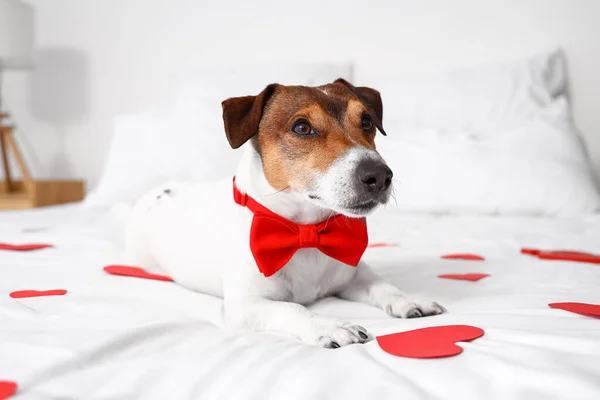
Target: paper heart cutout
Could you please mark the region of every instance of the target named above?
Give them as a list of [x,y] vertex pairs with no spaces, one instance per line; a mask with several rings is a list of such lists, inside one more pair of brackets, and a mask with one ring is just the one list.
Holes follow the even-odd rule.
[[479,273],[468,273],[464,274],[448,274],[438,275],[439,278],[448,279],[458,280],[473,281],[478,281],[482,279],[490,276],[489,274]]
[[479,261],[484,261],[485,259],[484,257],[474,254],[465,253],[463,254],[449,254],[441,256],[442,259],[449,259]]
[[522,248],[521,251],[522,254],[532,255],[537,256],[541,251],[541,250],[529,248]]
[[17,391],[18,387],[17,383],[10,381],[0,381],[0,400],[8,399],[10,397],[14,395]]
[[452,356],[459,354],[464,350],[454,342],[470,341],[480,337],[485,333],[481,328],[465,325],[450,325],[448,326],[437,326],[390,334],[376,337],[379,346],[386,352],[396,356],[414,358],[436,358]]
[[521,249],[521,253],[538,257],[539,259],[546,260],[558,260],[565,261],[582,262],[589,263],[600,264],[600,255],[590,253],[575,251],[564,250],[552,251],[542,250],[536,249],[524,248]]
[[139,267],[120,265],[112,265],[104,267],[104,271],[110,274],[124,276],[135,277],[165,281],[174,281],[171,277],[165,275],[155,274],[150,273]]
[[559,309],[591,317],[600,318],[600,305],[595,304],[572,302],[563,302],[559,303],[553,303],[547,304],[552,308]]
[[53,245],[49,244],[25,244],[17,245],[5,243],[0,243],[0,250],[21,251],[29,251],[36,250],[53,247]]
[[377,243],[373,243],[368,245],[367,247],[369,248],[373,248],[390,247],[397,247],[398,245],[399,244],[391,243],[379,242]]
[[57,296],[66,294],[68,290],[60,289],[55,289],[53,290],[47,290],[43,291],[35,290],[25,290],[12,292],[8,295],[12,298],[29,298],[33,297],[52,296]]
[[539,256],[541,254],[553,254],[558,256],[562,256],[566,257],[571,256],[591,256],[591,257],[595,256],[594,254],[577,251],[563,250],[545,250],[526,248],[521,249],[521,251],[524,254]]

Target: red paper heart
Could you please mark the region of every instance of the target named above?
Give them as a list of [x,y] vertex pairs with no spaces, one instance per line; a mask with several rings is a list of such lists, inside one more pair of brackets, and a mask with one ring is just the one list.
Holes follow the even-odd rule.
[[368,245],[369,248],[373,248],[390,247],[397,247],[398,245],[399,244],[391,243],[380,242],[376,243],[373,243]]
[[437,326],[380,336],[376,338],[379,345],[384,351],[390,354],[402,357],[417,358],[435,358],[453,356],[461,353],[463,349],[455,344],[455,342],[466,341],[470,341],[480,337],[484,334],[483,330],[476,327],[465,325],[451,325],[447,326]]
[[541,250],[528,248],[522,248],[521,251],[522,254],[525,254],[537,256]]
[[562,256],[566,257],[571,256],[578,256],[595,257],[594,254],[576,251],[562,250],[555,250],[551,251],[527,248],[524,248],[520,250],[524,254],[539,256],[541,254],[553,254],[558,256]]
[[29,251],[36,250],[53,247],[53,245],[49,244],[26,244],[16,245],[5,243],[0,243],[0,250],[23,251]]
[[600,305],[594,304],[583,303],[573,302],[563,302],[561,303],[553,303],[547,304],[552,308],[559,309],[591,317],[600,318]]
[[564,250],[552,251],[541,250],[535,249],[524,248],[520,251],[524,254],[535,256],[543,260],[556,260],[591,263],[600,264],[600,255],[596,255],[591,253]]
[[451,259],[466,260],[479,261],[483,261],[486,259],[483,257],[478,255],[465,253],[466,254],[450,254],[441,256],[442,259]]
[[10,295],[11,298],[28,298],[32,297],[53,296],[57,296],[66,294],[68,290],[60,289],[56,289],[52,290],[41,291],[35,290],[26,290],[11,292]]
[[491,276],[489,274],[479,273],[467,273],[465,274],[445,274],[437,276],[440,278],[447,279],[460,280],[473,281],[477,281],[489,276]]
[[128,266],[120,265],[112,265],[104,267],[104,271],[110,274],[117,275],[135,277],[150,279],[165,281],[174,281],[171,277],[163,275],[149,273],[143,269],[139,267]]
[[0,381],[0,400],[8,399],[10,397],[14,395],[17,391],[18,387],[17,383],[10,381]]

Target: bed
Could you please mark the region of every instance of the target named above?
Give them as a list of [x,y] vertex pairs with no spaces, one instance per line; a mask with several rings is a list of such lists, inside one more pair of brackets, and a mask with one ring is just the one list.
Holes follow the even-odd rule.
[[[251,70],[205,72],[183,82],[170,110],[141,112],[116,118],[111,148],[100,181],[82,204],[0,214],[0,243],[49,243],[55,247],[26,252],[0,250],[0,381],[17,382],[17,399],[434,399],[600,400],[600,319],[549,307],[549,303],[568,302],[600,304],[600,264],[542,259],[520,252],[524,248],[579,251],[600,254],[600,199],[580,137],[571,119],[564,63],[559,53],[551,52],[507,63],[439,74],[433,77],[368,75],[364,68],[345,65],[261,67]],[[222,300],[184,289],[175,283],[106,274],[102,267],[123,263],[123,231],[128,207],[147,189],[168,180],[201,180],[225,173],[230,180],[238,155],[227,147],[220,119],[219,102],[228,96],[260,92],[263,82],[307,84],[329,82],[341,76],[380,89],[384,100],[387,137],[378,137],[378,148],[396,174],[394,201],[369,219],[370,244],[364,257],[376,271],[407,292],[438,300],[449,309],[446,315],[417,319],[393,319],[373,307],[329,297],[310,306],[315,312],[357,322],[372,334],[368,343],[331,350],[306,345],[284,334],[235,331],[223,326]],[[486,332],[481,338],[459,344],[465,351],[453,357],[432,359],[401,358],[383,351],[375,337],[419,328],[459,324],[479,327]],[[66,289],[65,295],[28,298],[10,298],[13,291]],[[490,275],[476,282],[444,279],[438,275],[476,273]],[[454,253],[476,254],[486,260],[480,261],[441,258]]]
[[[0,379],[18,382],[20,399],[132,399],[151,398],[194,399],[198,398],[305,399],[374,398],[389,399],[596,399],[600,394],[600,320],[550,308],[547,303],[568,301],[600,304],[600,266],[595,264],[542,260],[519,253],[522,247],[597,251],[600,237],[600,216],[564,219],[512,217],[477,217],[421,216],[381,212],[370,220],[371,242],[391,245],[369,248],[365,256],[375,269],[408,292],[439,299],[449,310],[447,315],[411,320],[391,319],[378,309],[333,298],[311,305],[312,310],[358,322],[375,336],[435,325],[467,324],[485,329],[484,337],[460,345],[465,351],[456,357],[436,359],[415,359],[396,357],[382,351],[375,340],[333,351],[305,345],[293,337],[270,333],[252,333],[229,330],[222,326],[221,300],[184,289],[174,283],[107,275],[102,266],[122,262],[122,219],[110,211],[89,210],[76,205],[0,214],[0,242],[51,243],[56,247],[29,252],[1,252],[0,271]],[[68,289],[65,296],[12,299],[7,294],[19,289]],[[491,275],[477,282],[440,279],[438,274],[480,272]],[[439,256],[456,252],[483,255],[486,261],[446,260]]]

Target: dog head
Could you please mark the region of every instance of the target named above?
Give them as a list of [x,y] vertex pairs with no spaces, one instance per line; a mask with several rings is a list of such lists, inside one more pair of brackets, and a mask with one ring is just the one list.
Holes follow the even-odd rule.
[[377,130],[386,135],[382,125],[382,104],[379,92],[368,87],[355,87],[341,78],[333,83],[317,87],[269,85],[257,96],[230,98],[222,103],[226,136],[232,148],[238,148],[249,139],[261,158],[265,177],[271,186],[277,190],[288,190],[297,192],[320,206],[348,216],[363,216],[390,199],[392,172],[376,150],[374,140]]

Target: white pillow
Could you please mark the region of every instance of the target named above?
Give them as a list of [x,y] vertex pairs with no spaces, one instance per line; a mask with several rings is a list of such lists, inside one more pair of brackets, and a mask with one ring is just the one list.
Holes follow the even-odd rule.
[[143,193],[164,182],[175,180],[203,180],[216,176],[221,177],[225,171],[218,168],[236,155],[228,146],[222,128],[204,124],[202,118],[193,114],[149,112],[122,116],[114,118],[114,133],[105,167],[98,184],[85,200],[85,205],[96,207],[113,205],[122,202],[133,204]]
[[565,94],[567,86],[565,60],[562,54],[557,51],[525,59],[464,69],[435,73],[414,73],[397,75],[372,71],[373,66],[357,64],[355,70],[355,83],[376,88],[381,92],[384,108],[384,125],[432,128],[449,130],[466,129],[510,128],[534,117],[552,103],[553,99]]
[[600,209],[600,200],[583,146],[572,123],[566,98],[567,86],[565,60],[561,52],[552,52],[525,59],[467,69],[429,74],[388,75],[370,72],[360,65],[356,66],[356,84],[374,86],[381,92],[384,105],[384,125],[389,136],[378,140],[379,149],[395,173],[396,207],[393,202],[386,208],[410,212],[500,214],[532,214],[565,216],[590,213]]
[[484,134],[475,130],[407,129],[385,126],[389,136],[378,138],[378,148],[394,172],[395,202],[391,202],[385,209],[406,212],[486,214],[528,214],[552,216],[570,216],[592,213],[600,210],[600,200],[583,147],[571,123],[565,99],[561,97],[536,116],[511,128],[489,128]]
[[334,65],[315,65],[261,66],[237,68],[221,68],[178,77],[169,109],[157,110],[115,118],[113,137],[104,169],[98,184],[86,198],[85,204],[90,207],[110,206],[121,202],[134,203],[143,193],[164,182],[173,180],[186,181],[216,179],[234,175],[241,152],[230,149],[223,128],[221,102],[231,96],[257,95],[268,83],[278,82],[283,84],[314,85],[328,83],[340,77],[350,79],[351,64]]

